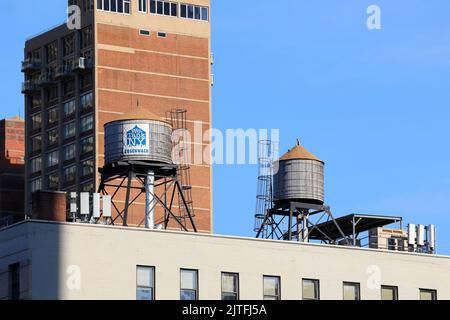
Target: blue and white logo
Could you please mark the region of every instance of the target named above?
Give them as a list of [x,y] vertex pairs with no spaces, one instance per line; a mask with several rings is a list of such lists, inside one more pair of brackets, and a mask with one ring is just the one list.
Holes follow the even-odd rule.
[[145,124],[135,124],[131,125],[125,125],[123,130],[124,150],[123,150],[125,155],[149,155],[149,147],[148,143],[149,135],[149,126]]

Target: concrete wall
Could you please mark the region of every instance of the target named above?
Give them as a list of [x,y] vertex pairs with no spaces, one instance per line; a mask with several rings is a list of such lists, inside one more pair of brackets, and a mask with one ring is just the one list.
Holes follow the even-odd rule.
[[[342,300],[342,281],[361,283],[361,299],[380,300],[380,290],[367,287],[373,278],[367,271],[380,271],[382,285],[399,286],[399,299],[419,299],[419,289],[436,289],[440,300],[450,299],[450,257],[435,256],[330,246],[310,245],[272,241],[135,229],[59,223],[27,222],[0,231],[0,270],[4,270],[9,264],[29,260],[31,264],[31,298],[39,299],[136,299],[136,265],[156,266],[156,299],[161,300],[179,299],[179,269],[184,268],[199,270],[199,295],[201,300],[208,299],[217,300],[221,298],[221,272],[235,272],[240,274],[240,299],[263,299],[263,275],[281,276],[281,294],[283,300],[298,300],[302,298],[301,283],[303,278],[320,280],[321,299]],[[74,286],[78,270],[81,276],[80,290],[70,290],[67,284]],[[0,286],[6,285],[3,280]]]

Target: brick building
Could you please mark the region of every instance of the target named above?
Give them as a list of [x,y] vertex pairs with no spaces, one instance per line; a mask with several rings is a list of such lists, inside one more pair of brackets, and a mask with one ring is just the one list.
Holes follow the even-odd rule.
[[0,226],[20,221],[24,219],[24,169],[25,165],[24,160],[24,140],[25,135],[24,128],[24,120],[19,117],[9,119],[0,120]]
[[[82,13],[80,30],[70,30],[65,24],[28,40],[25,45],[25,57],[22,68],[26,78],[22,90],[25,95],[26,117],[26,212],[30,215],[32,206],[32,193],[38,190],[48,190],[72,192],[92,192],[98,189],[99,181],[98,169],[104,165],[104,124],[130,111],[138,105],[163,118],[174,108],[187,110],[187,126],[193,136],[193,122],[201,122],[203,133],[211,127],[211,77],[210,0],[163,1],[149,0],[100,0],[96,1],[69,1],[69,4],[79,4]],[[191,166],[192,195],[198,229],[202,232],[212,232],[212,193],[211,186],[212,174],[210,165],[200,165]],[[139,225],[144,213],[145,201],[137,201],[129,213],[130,225]],[[207,141],[202,147],[208,147]]]

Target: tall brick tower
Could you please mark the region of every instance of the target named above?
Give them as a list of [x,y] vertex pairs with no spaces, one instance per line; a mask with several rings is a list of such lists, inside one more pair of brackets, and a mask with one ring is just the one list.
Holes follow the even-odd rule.
[[[78,5],[81,10],[81,29],[71,31],[65,24],[27,41],[25,47],[25,58],[22,69],[25,75],[24,89],[26,112],[26,185],[27,213],[31,207],[31,193],[37,190],[84,191],[92,192],[98,190],[99,180],[98,169],[104,165],[104,125],[139,106],[164,119],[171,109],[187,109],[187,126],[193,137],[194,122],[202,122],[202,133],[211,128],[211,62],[210,0],[167,1],[147,0],[115,0],[71,1],[68,5]],[[212,168],[206,163],[191,166],[192,195],[196,217],[196,224],[200,232],[212,232]],[[129,215],[136,215],[136,226],[145,204],[137,201]]]

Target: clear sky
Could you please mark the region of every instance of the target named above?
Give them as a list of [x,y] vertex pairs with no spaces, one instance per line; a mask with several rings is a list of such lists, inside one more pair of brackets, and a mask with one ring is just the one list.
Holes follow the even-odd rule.
[[[402,215],[406,222],[438,225],[438,253],[450,254],[450,107],[450,2],[446,0],[287,0],[283,1],[251,0],[241,1],[213,0],[212,16],[215,83],[213,101],[213,126],[219,129],[236,128],[279,128],[281,132],[281,150],[286,151],[300,138],[304,146],[326,162],[326,201],[337,216],[352,213]],[[22,107],[20,62],[25,38],[64,21],[66,1],[56,0],[36,1],[6,1],[0,13],[4,45],[0,53],[1,87],[2,101],[0,118],[16,115]],[[214,167],[215,233],[252,236],[256,189],[257,167],[250,165]],[[368,30],[366,26],[366,8],[373,3],[381,7],[382,14],[382,30]]]

